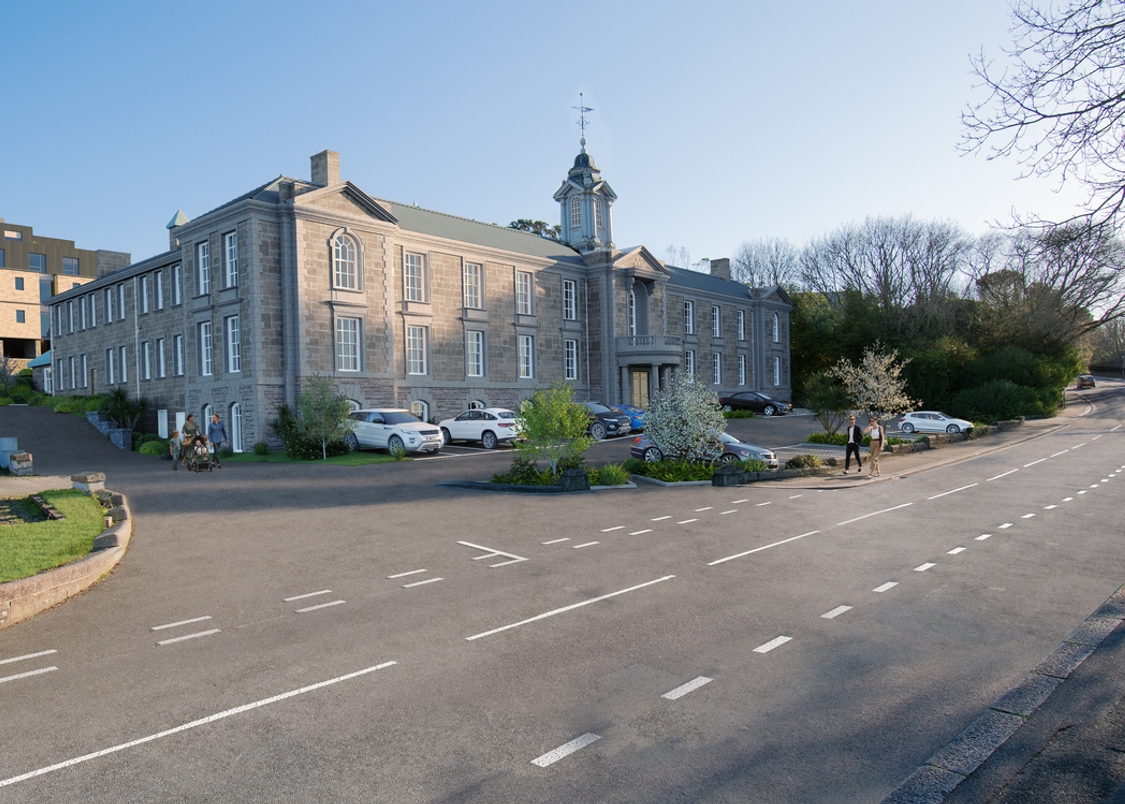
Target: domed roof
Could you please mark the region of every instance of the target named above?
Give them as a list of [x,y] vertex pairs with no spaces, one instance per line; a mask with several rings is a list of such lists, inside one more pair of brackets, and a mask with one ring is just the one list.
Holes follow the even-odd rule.
[[593,164],[592,159],[588,153],[584,149],[576,156],[572,170],[573,169],[588,169],[597,170],[596,166]]

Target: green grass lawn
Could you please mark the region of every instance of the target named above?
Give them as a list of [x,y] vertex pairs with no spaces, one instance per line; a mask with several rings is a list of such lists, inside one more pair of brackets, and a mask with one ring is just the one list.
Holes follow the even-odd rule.
[[69,563],[89,553],[93,545],[94,538],[104,530],[104,512],[98,501],[75,489],[42,492],[41,496],[53,506],[65,519],[36,522],[0,525],[0,583],[34,575],[41,571]]
[[222,458],[222,463],[257,462],[286,463],[298,463],[311,465],[326,464],[349,466],[357,466],[395,461],[393,457],[388,454],[377,452],[359,450],[345,455],[330,457],[326,460],[317,460],[313,461],[290,459],[283,450],[272,450],[263,456],[250,451],[235,454]]

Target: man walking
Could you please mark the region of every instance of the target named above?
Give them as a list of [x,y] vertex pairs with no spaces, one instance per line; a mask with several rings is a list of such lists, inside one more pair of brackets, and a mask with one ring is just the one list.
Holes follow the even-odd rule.
[[224,425],[220,420],[218,413],[213,413],[211,422],[208,426],[208,440],[213,449],[213,462],[216,468],[221,468],[220,458],[219,454],[221,445],[228,440]]
[[856,416],[850,415],[847,430],[847,439],[845,459],[845,469],[843,474],[847,474],[850,468],[850,460],[853,452],[857,463],[857,473],[861,473],[862,466],[859,449],[862,442],[862,432],[860,428],[856,423]]

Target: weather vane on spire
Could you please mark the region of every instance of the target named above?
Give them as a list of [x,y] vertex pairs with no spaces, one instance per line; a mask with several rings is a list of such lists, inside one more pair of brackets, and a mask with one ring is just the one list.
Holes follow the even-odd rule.
[[580,142],[582,148],[582,152],[585,153],[586,140],[584,135],[587,122],[585,116],[586,113],[594,110],[593,108],[585,106],[583,102],[583,93],[580,93],[580,105],[576,107],[571,107],[574,109],[580,111],[580,121],[576,124],[580,125],[582,135]]

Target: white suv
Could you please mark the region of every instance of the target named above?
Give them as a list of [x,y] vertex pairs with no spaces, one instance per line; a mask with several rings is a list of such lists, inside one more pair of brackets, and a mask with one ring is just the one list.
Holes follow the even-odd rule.
[[401,448],[409,452],[438,452],[443,444],[441,432],[436,426],[425,423],[405,409],[364,409],[351,412],[350,417],[353,421],[353,431],[345,435],[345,441],[352,451],[362,448],[384,448],[390,450]]

